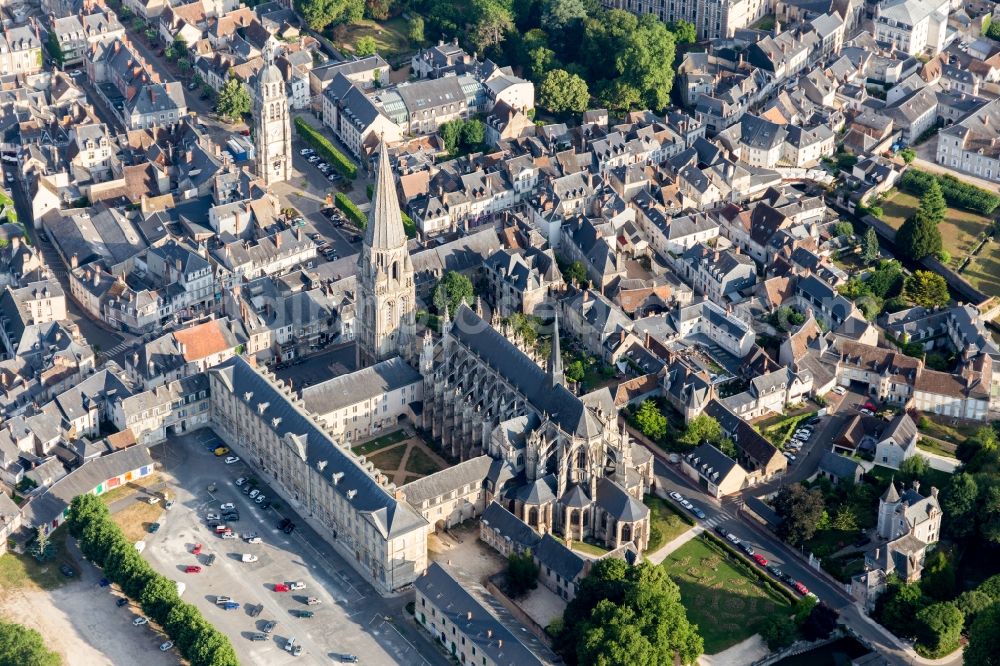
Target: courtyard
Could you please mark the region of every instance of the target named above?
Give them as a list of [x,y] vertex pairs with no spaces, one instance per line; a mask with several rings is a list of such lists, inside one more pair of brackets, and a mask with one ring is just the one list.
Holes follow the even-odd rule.
[[399,430],[352,447],[353,452],[359,455],[363,455],[381,471],[389,477],[390,481],[400,486],[445,469],[449,464],[430,448],[422,438],[405,430]]
[[681,597],[690,621],[697,624],[704,641],[706,654],[716,654],[757,634],[772,616],[791,613],[792,605],[786,597],[758,582],[762,576],[754,576],[752,566],[704,535],[700,535],[670,554],[662,563],[668,573],[680,588]]
[[[973,250],[979,245],[981,235],[989,232],[994,223],[994,219],[981,215],[949,207],[943,220],[939,226],[945,250],[952,256],[947,266],[955,270],[959,269]],[[1000,245],[995,242],[987,242],[960,273],[976,288],[991,296],[1000,296]],[[919,206],[919,198],[896,189],[880,204],[883,211],[882,219],[897,231],[907,219],[914,214]]]

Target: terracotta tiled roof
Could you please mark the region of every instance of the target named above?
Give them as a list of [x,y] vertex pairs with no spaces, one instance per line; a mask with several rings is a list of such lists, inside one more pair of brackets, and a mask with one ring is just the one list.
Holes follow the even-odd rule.
[[232,347],[222,329],[222,320],[213,320],[174,333],[175,340],[183,345],[183,355],[186,361],[195,361],[225,350]]

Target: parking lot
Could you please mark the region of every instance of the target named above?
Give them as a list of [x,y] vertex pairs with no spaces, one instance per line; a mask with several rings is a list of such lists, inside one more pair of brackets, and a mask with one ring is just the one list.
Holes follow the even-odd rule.
[[[186,584],[184,599],[198,606],[207,619],[230,637],[243,663],[329,663],[341,654],[355,654],[367,664],[443,663],[432,648],[426,660],[412,641],[419,641],[403,610],[404,599],[382,599],[354,571],[297,517],[289,512],[279,498],[262,482],[255,486],[276,503],[269,510],[243,494],[234,482],[239,477],[253,477],[243,462],[228,465],[211,451],[221,443],[209,429],[172,439],[152,452],[167,474],[177,480],[173,489],[177,504],[165,514],[159,532],[149,535],[144,555],[159,572]],[[214,535],[205,518],[209,513],[222,514],[221,505],[232,503],[239,514],[239,521],[228,523],[237,534],[256,533],[263,540],[258,545]],[[306,586],[301,590],[274,592],[274,584],[301,580]],[[266,640],[253,642],[250,638],[274,619],[278,623]],[[290,638],[303,647],[302,655],[296,658],[282,648]],[[287,515],[298,527],[290,534],[282,533],[276,526]],[[225,596],[240,604],[236,610],[225,610],[216,604],[218,596]],[[251,607],[258,604],[264,606],[259,616],[251,617]],[[243,554],[253,554],[258,560],[248,563],[242,562]],[[296,617],[301,610],[315,612],[312,618]],[[200,573],[186,573],[187,566],[201,566]],[[308,596],[318,598],[319,605],[306,605]],[[198,543],[203,545],[199,556],[191,553]],[[216,556],[213,565],[206,563],[211,555]]]

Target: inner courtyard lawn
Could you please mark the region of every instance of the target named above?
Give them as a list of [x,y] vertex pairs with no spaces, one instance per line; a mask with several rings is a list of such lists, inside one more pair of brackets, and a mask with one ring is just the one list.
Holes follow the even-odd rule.
[[791,614],[792,606],[788,598],[758,582],[753,576],[751,565],[743,562],[706,536],[702,535],[692,540],[668,556],[662,564],[679,587],[689,620],[699,626],[699,631],[704,640],[706,654],[716,654],[760,632],[767,620],[773,616]]

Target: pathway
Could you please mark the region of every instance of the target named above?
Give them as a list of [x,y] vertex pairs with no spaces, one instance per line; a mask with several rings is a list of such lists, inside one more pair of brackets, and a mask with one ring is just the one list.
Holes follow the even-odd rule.
[[402,447],[406,448],[398,465],[395,469],[383,469],[376,464],[380,471],[387,475],[396,486],[401,486],[420,478],[427,475],[406,469],[411,457],[416,449],[431,459],[441,470],[449,467],[448,463],[436,453],[429,448],[419,437],[412,436],[407,439],[366,454],[367,459],[371,460],[378,456]]
[[653,553],[647,555],[645,559],[654,564],[659,564],[669,555],[673,552],[705,531],[705,529],[700,524],[693,527],[664,545]]
[[931,468],[937,470],[951,474],[955,473],[961,464],[961,462],[955,458],[945,456],[923,449],[918,449],[918,454],[926,459]]

